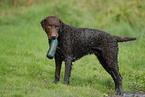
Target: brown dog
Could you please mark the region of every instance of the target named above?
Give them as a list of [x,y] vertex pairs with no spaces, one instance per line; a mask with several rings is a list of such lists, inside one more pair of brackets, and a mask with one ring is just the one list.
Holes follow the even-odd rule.
[[64,83],[67,84],[69,83],[69,78],[71,74],[72,64],[75,60],[79,59],[84,56],[88,54],[95,54],[99,60],[99,61],[103,67],[112,77],[115,83],[115,85],[116,93],[119,95],[123,94],[122,82],[122,78],[119,72],[117,57],[118,53],[118,42],[121,42],[135,40],[137,39],[133,37],[122,37],[110,35],[110,34],[96,29],[82,28],[78,28],[68,25],[64,23],[57,17],[53,16],[49,16],[42,20],[41,23],[42,26],[48,36],[49,40],[49,42],[53,39],[58,39],[58,47],[55,56],[56,69],[55,70],[55,78],[54,83],[57,83],[59,80],[60,76],[60,72],[62,61],[65,61],[65,72]]

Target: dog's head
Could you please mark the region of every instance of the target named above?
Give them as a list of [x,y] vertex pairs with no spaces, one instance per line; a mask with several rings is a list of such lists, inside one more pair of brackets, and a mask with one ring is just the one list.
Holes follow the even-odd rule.
[[45,18],[41,21],[41,25],[42,27],[45,31],[48,37],[48,39],[51,39],[49,40],[54,39],[58,38],[59,34],[60,31],[61,33],[61,30],[62,26],[61,28],[62,22],[58,17],[54,16],[49,16]]

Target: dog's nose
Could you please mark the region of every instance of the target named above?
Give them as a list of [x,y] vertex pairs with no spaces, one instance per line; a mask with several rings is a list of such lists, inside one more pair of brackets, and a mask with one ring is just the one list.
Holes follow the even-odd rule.
[[58,36],[54,33],[52,33],[51,37],[53,38],[51,39],[56,39],[57,37]]

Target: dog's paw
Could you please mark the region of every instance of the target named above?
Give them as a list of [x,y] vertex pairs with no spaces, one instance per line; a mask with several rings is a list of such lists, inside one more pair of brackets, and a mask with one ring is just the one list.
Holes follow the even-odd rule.
[[121,95],[122,96],[123,95],[123,91],[119,90],[117,90],[116,93],[116,95]]
[[69,81],[64,81],[64,84],[67,85],[69,84]]
[[56,84],[58,83],[58,80],[54,80],[53,83]]

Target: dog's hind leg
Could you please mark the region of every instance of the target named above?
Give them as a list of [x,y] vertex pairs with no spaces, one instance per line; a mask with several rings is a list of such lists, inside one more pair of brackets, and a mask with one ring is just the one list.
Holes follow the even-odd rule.
[[71,64],[70,69],[69,77],[71,77],[72,65],[74,64]]
[[123,93],[122,82],[122,78],[119,72],[119,69],[117,63],[117,53],[115,54],[114,52],[108,51],[110,52],[105,51],[103,52],[101,52],[100,56],[97,56],[100,62],[103,67],[112,77],[115,83],[115,88],[117,96],[118,95],[122,95]]

